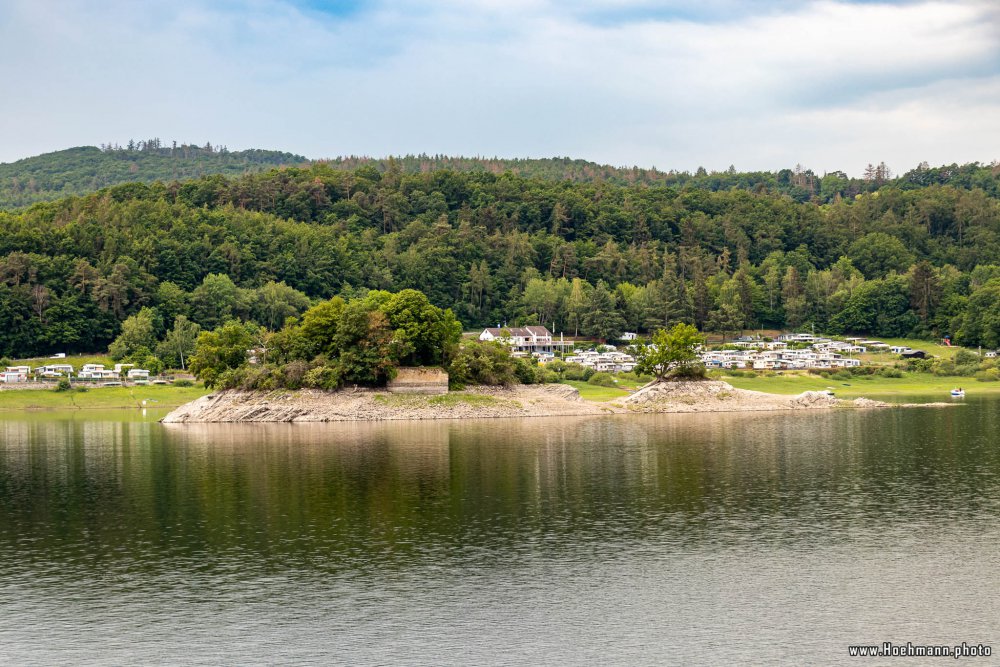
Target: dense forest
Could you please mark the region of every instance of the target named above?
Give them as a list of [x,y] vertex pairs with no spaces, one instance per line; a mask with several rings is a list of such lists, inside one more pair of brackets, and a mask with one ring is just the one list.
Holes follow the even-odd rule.
[[621,185],[603,180],[537,179],[506,172],[441,170],[410,174],[396,161],[344,170],[325,163],[229,177],[215,175],[183,182],[132,183],[0,215],[0,355],[103,350],[121,331],[122,321],[143,311],[160,338],[173,328],[179,316],[208,330],[235,318],[278,331],[289,318],[330,297],[361,298],[369,290],[421,290],[436,307],[451,308],[465,327],[540,322],[554,331],[611,339],[624,330],[646,330],[687,321],[705,330],[729,333],[745,328],[814,327],[817,332],[954,337],[968,345],[1000,347],[1000,168],[980,165],[917,169],[894,178],[880,164],[862,179],[819,180],[804,200],[769,185],[709,189],[692,182]]
[[124,183],[181,180],[216,174],[235,176],[285,165],[299,165],[307,162],[304,157],[278,151],[250,150],[230,152],[225,146],[177,144],[165,145],[158,138],[140,141],[129,141],[125,146],[79,147],[46,154],[0,165],[0,209],[12,209],[43,201],[50,201],[69,195],[83,195],[102,188]]

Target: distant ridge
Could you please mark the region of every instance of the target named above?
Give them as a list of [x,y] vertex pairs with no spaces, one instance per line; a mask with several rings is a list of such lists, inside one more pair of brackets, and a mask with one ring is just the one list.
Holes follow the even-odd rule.
[[281,166],[303,165],[308,162],[305,157],[285,152],[253,149],[232,152],[224,147],[207,144],[201,147],[187,144],[165,146],[157,139],[139,142],[131,141],[127,146],[77,147],[27,158],[11,163],[0,164],[0,209],[10,209],[69,196],[86,194],[107,187],[123,183],[186,180],[214,174],[233,176],[262,171]]
[[146,141],[131,141],[125,146],[114,145],[77,147],[0,164],[0,209],[11,209],[73,195],[82,195],[122,183],[188,180],[215,174],[234,176],[288,166],[304,166],[311,163],[320,163],[337,170],[352,171],[366,165],[385,173],[393,163],[405,174],[427,173],[444,169],[462,172],[502,173],[509,172],[525,177],[574,182],[605,182],[621,185],[681,184],[692,176],[686,173],[660,171],[655,168],[617,167],[569,157],[529,158],[469,157],[420,154],[381,158],[366,156],[342,156],[312,161],[300,155],[278,151],[254,149],[232,152],[221,146],[184,144],[165,146],[158,138]]
[[851,178],[839,170],[821,175],[801,166],[775,171],[739,172],[733,166],[723,171],[707,171],[700,167],[694,172],[607,165],[570,157],[528,158],[471,157],[419,154],[378,158],[367,156],[344,156],[313,160],[287,152],[256,149],[230,151],[223,146],[180,144],[164,145],[158,138],[145,141],[130,141],[126,146],[110,145],[71,148],[0,165],[0,210],[9,210],[73,195],[84,195],[111,186],[133,182],[176,181],[191,180],[211,175],[238,176],[285,167],[321,166],[336,171],[372,170],[382,175],[391,170],[414,176],[444,170],[461,173],[512,174],[527,178],[574,183],[607,183],[620,186],[659,186],[703,190],[713,192],[736,190],[782,194],[798,202],[830,203],[841,197],[853,197],[891,183],[904,190],[947,184],[966,189],[979,188],[996,198],[999,194],[1000,163],[951,165],[932,168],[924,163],[896,178],[885,164],[869,165],[863,178]]

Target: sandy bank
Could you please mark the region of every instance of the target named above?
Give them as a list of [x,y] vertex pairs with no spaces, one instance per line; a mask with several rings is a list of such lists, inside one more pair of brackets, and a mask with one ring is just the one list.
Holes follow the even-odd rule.
[[572,416],[629,413],[724,412],[820,409],[839,407],[885,407],[884,403],[860,399],[854,402],[840,401],[822,392],[807,392],[793,397],[738,389],[719,381],[652,383],[632,395],[614,402],[595,403],[582,400],[575,388],[559,384],[507,387],[481,387],[440,396],[401,395],[366,389],[358,389],[327,392],[313,390],[260,392],[222,391],[202,397],[175,410],[163,419],[163,423],[208,422],[307,422],[451,419],[511,417]]

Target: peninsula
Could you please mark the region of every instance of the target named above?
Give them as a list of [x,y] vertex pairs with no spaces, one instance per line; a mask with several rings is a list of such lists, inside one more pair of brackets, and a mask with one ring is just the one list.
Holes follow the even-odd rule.
[[861,398],[851,401],[837,399],[824,392],[810,391],[790,396],[738,389],[722,381],[675,381],[653,383],[625,398],[605,403],[584,402],[575,388],[564,384],[518,385],[507,387],[480,387],[436,396],[397,394],[369,389],[326,391],[312,389],[259,391],[226,390],[203,396],[169,413],[162,423],[317,422],[572,416],[636,413],[736,412],[823,409],[842,407],[886,407],[890,404]]

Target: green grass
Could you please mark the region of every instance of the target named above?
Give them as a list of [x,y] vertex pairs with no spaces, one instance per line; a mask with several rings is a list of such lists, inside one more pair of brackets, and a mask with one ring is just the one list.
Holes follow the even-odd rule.
[[595,402],[605,402],[628,396],[630,392],[620,387],[604,387],[593,385],[580,381],[571,381],[567,380],[562,382],[577,389],[584,400]]
[[40,366],[56,364],[71,364],[77,373],[86,364],[102,364],[107,368],[113,368],[115,363],[109,356],[96,354],[83,354],[79,355],[67,355],[67,357],[59,359],[52,359],[48,357],[39,357],[14,360],[11,365],[27,365],[33,368]]
[[807,391],[831,389],[837,397],[850,399],[858,397],[887,398],[909,396],[948,399],[950,390],[961,385],[969,396],[986,393],[1000,393],[1000,382],[978,382],[968,377],[941,377],[926,373],[905,373],[903,378],[889,378],[865,376],[854,377],[849,380],[832,380],[809,374],[785,374],[772,377],[761,377],[751,378],[722,376],[718,378],[737,388],[771,393],[792,395]]
[[[157,385],[130,387],[102,387],[88,388],[85,392],[76,389],[59,393],[53,389],[24,389],[0,391],[0,411],[45,410],[90,409],[161,408],[175,408],[210,392],[198,383],[191,387],[177,387],[166,385]],[[142,400],[146,400],[146,406],[142,405]]]
[[436,395],[406,394],[397,394],[379,393],[372,398],[377,402],[387,406],[405,408],[440,407],[451,407],[463,405],[478,407],[493,406],[512,403],[511,401],[493,396],[455,391],[446,394]]
[[[917,350],[922,350],[931,356],[949,359],[953,357],[957,351],[963,348],[957,346],[953,347],[946,346],[937,341],[931,341],[907,338],[882,338],[874,337],[873,340],[878,340],[892,346],[907,346]],[[882,353],[868,353],[856,356],[860,359],[872,362],[894,362],[899,360],[899,356],[886,351]]]
[[458,393],[453,392],[451,393],[434,396],[428,401],[431,406],[452,406],[459,405],[484,406],[496,405],[502,401],[496,397],[487,395]]

